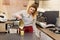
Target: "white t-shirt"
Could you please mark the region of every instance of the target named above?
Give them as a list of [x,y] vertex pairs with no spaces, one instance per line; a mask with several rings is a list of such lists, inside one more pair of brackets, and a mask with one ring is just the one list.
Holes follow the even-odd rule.
[[26,10],[22,10],[22,11],[16,13],[15,15],[20,15],[24,22],[24,26],[33,26],[33,23],[35,19],[33,19],[32,15],[29,15]]

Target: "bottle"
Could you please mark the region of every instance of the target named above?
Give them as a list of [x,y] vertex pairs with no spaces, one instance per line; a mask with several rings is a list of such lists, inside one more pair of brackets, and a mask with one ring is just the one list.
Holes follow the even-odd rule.
[[7,30],[9,34],[10,26],[8,23]]

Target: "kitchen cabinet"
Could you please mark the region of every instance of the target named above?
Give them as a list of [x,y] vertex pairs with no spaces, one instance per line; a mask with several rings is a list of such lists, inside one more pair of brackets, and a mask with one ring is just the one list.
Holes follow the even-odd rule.
[[40,39],[43,40],[53,40],[53,39],[43,32],[41,31],[40,35]]
[[37,39],[40,40],[40,30],[37,28],[34,34],[36,34],[34,35],[39,38]]
[[39,35],[40,31],[39,28],[38,30],[37,28],[35,33],[37,37],[41,37],[39,36],[40,34]]
[[46,34],[38,29],[37,28],[36,35],[36,36],[40,38],[40,40],[54,40],[51,38]]
[[6,32],[6,28],[5,23],[0,23],[0,32]]

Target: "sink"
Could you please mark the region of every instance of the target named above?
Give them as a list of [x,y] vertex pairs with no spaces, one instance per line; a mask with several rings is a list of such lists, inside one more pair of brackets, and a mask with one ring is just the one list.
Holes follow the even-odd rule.
[[53,33],[60,34],[60,30],[58,30],[55,28],[50,28],[49,30],[53,32]]

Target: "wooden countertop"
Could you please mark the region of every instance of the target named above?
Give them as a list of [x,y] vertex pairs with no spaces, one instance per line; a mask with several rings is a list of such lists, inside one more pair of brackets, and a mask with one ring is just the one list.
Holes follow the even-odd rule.
[[46,29],[38,27],[38,29],[46,34],[52,38],[56,40],[60,40],[60,34],[53,33],[53,32],[48,29],[50,28],[44,28]]

